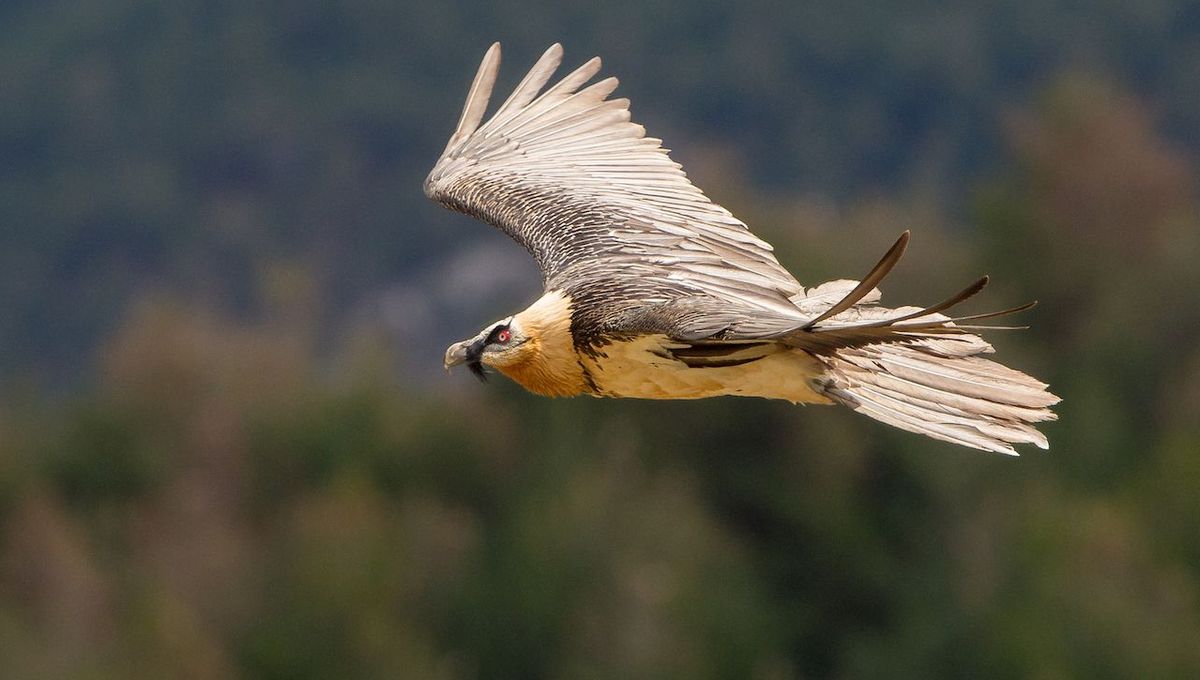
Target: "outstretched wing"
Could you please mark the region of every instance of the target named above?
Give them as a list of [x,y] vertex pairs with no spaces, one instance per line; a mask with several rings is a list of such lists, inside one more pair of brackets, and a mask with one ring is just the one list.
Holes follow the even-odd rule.
[[978,292],[987,281],[983,278],[944,302],[928,308],[883,309],[868,306],[879,297],[876,287],[898,262],[908,241],[907,231],[852,291],[826,285],[807,291],[778,263],[769,244],[753,235],[744,224],[693,186],[657,139],[646,137],[642,126],[631,123],[627,99],[607,99],[618,84],[611,76],[584,87],[600,70],[600,58],[593,58],[549,88],[545,88],[563,58],[559,43],[549,48],[490,119],[483,121],[500,63],[499,43],[488,49],[470,89],[457,127],[425,183],[426,195],[444,205],[494,225],[523,245],[537,260],[546,290],[563,289],[592,302],[580,313],[595,315],[581,325],[600,335],[660,333],[681,341],[773,340],[823,355],[843,348],[953,336],[972,342],[971,327],[953,323],[997,316],[1021,309],[954,319],[939,314]]
[[500,64],[499,43],[488,49],[472,85],[458,126],[424,185],[428,197],[494,225],[523,245],[537,259],[547,291],[588,282],[635,291],[642,301],[650,304],[691,297],[725,302],[745,316],[756,311],[787,319],[776,328],[804,322],[804,317],[789,298],[803,294],[803,287],[776,261],[770,245],[752,234],[744,224],[693,186],[657,139],[646,137],[642,126],[631,123],[627,99],[607,99],[618,83],[614,77],[583,87],[600,69],[600,59],[595,57],[546,90],[542,90],[561,62],[562,47],[553,44],[488,121],[481,124]]

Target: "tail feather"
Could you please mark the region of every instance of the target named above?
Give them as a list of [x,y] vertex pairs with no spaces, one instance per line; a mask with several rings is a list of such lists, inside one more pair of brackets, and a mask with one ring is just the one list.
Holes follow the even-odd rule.
[[803,327],[778,337],[782,343],[808,352],[826,365],[827,372],[816,388],[830,398],[881,422],[929,437],[987,451],[1016,455],[1013,444],[1033,444],[1045,450],[1049,442],[1032,424],[1057,419],[1049,408],[1061,400],[1047,390],[1047,385],[1030,376],[979,356],[994,351],[990,344],[972,332],[984,327],[960,325],[956,322],[989,319],[1029,309],[1033,303],[995,312],[952,317],[941,314],[981,291],[988,281],[986,276],[934,306],[892,309],[876,306],[881,296],[875,287],[893,269],[903,253],[909,237],[907,231],[861,282],[842,280],[827,282],[791,299],[799,310],[814,317]]
[[899,428],[957,444],[987,451],[1017,455],[1012,444],[1033,444],[1044,449],[1049,447],[1046,439],[1032,424],[1057,418],[1048,408],[1060,399],[1046,390],[1047,385],[1025,374],[979,357],[946,352],[949,339],[942,338],[908,344],[891,343],[844,349],[820,358],[829,370],[821,391],[830,397],[863,414]]

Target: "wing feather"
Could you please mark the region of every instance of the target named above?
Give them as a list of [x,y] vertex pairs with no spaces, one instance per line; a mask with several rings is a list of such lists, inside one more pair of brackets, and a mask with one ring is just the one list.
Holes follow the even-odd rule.
[[509,119],[532,102],[562,62],[563,50],[561,44],[555,43],[548,48],[493,116],[496,125],[500,125]]
[[815,328],[820,322],[852,307],[872,292],[876,287],[890,272],[903,256],[910,238],[910,232],[906,230],[875,266],[845,297],[818,316],[807,323],[805,328],[810,330]]
[[500,44],[497,42],[492,45],[485,54],[478,71],[469,90],[459,122],[449,140],[443,155],[449,154],[451,150],[468,137],[478,128],[486,109],[498,72],[500,57]]
[[[1022,309],[952,318],[940,314],[977,293],[987,281],[985,277],[933,307],[893,310],[870,307],[880,298],[877,286],[901,260],[910,236],[906,231],[861,281],[832,282],[807,291],[777,262],[770,246],[690,182],[659,141],[630,119],[628,98],[609,98],[619,83],[613,76],[586,84],[601,71],[601,59],[593,58],[547,88],[562,61],[563,49],[558,43],[547,49],[489,120],[483,120],[501,60],[497,43],[487,51],[469,91],[458,126],[424,184],[427,195],[450,208],[473,215],[501,229],[529,250],[539,265],[547,291],[560,288],[593,295],[593,303],[621,308],[608,316],[647,330],[690,340],[715,332],[724,340],[764,338],[818,354],[878,343],[909,343],[938,338],[972,348],[982,341],[954,322],[984,319]],[[632,316],[619,310],[646,307]]]
[[461,122],[424,185],[427,195],[449,207],[477,217],[501,229],[527,248],[538,262],[547,290],[566,287],[579,280],[605,280],[615,289],[625,286],[656,300],[706,296],[738,307],[767,311],[797,326],[807,319],[789,298],[803,294],[803,288],[775,259],[771,246],[751,233],[744,223],[710,200],[691,183],[657,138],[646,137],[644,128],[630,121],[628,99],[608,99],[619,83],[611,77],[586,85],[601,69],[601,60],[595,57],[546,89],[562,58],[562,47],[555,43],[541,57],[491,118],[481,123],[501,58],[498,44],[489,49],[470,89]]

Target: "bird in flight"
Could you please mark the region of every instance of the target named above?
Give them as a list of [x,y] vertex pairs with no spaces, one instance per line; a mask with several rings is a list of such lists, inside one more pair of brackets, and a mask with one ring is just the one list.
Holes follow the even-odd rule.
[[968,447],[1016,455],[1013,444],[1049,445],[1034,423],[1056,419],[1049,408],[1060,400],[1039,380],[979,356],[994,351],[977,333],[978,321],[1028,309],[1029,305],[991,313],[952,317],[942,314],[984,288],[986,276],[944,301],[928,307],[883,308],[877,287],[901,258],[910,237],[906,231],[861,281],[836,280],[805,289],[774,257],[771,246],[695,187],[661,145],[630,119],[628,99],[608,99],[618,84],[612,76],[587,85],[602,67],[595,57],[546,89],[563,56],[560,44],[551,45],[486,123],[484,117],[499,67],[500,44],[488,49],[469,91],[459,122],[423,187],[432,200],[496,226],[527,249],[540,267],[545,293],[525,310],[487,325],[474,337],[451,345],[445,353],[446,368],[465,363],[482,379],[488,366],[540,395],[691,399],[730,395],[783,399],[794,403],[839,404],[893,426]]

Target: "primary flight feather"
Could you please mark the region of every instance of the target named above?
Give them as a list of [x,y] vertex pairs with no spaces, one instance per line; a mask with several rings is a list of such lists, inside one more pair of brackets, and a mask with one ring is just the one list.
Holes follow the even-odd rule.
[[1046,449],[1047,439],[1031,424],[1056,418],[1048,408],[1060,400],[1032,377],[977,356],[993,349],[965,324],[1027,308],[954,318],[941,314],[984,288],[986,276],[936,306],[890,309],[878,306],[878,285],[901,258],[909,238],[906,231],[861,282],[840,280],[805,289],[774,257],[771,246],[696,188],[656,140],[630,120],[628,99],[608,99],[618,82],[612,77],[584,86],[601,70],[596,57],[546,89],[563,56],[560,44],[551,46],[486,123],[484,117],[499,67],[501,46],[494,44],[486,53],[470,89],[457,127],[425,183],[426,195],[444,205],[494,225],[523,245],[538,262],[545,294],[521,313],[488,325],[476,337],[454,344],[446,351],[446,367],[466,362],[479,377],[489,365],[537,394],[686,399],[731,395],[785,399],[797,403],[840,403],[883,422],[927,436],[983,450],[1015,454],[1012,444],[1031,443]]

